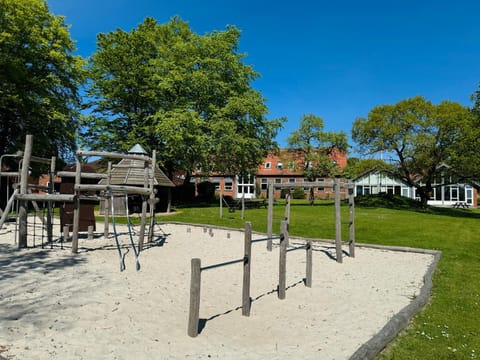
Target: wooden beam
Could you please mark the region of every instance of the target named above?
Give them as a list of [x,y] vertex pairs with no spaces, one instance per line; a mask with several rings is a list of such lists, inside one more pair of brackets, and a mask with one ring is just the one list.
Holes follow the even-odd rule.
[[84,156],[93,156],[110,158],[127,159],[144,161],[150,163],[152,163],[152,159],[150,157],[142,155],[126,154],[117,153],[111,152],[87,151],[84,151],[80,150],[76,152],[77,156],[77,157]]
[[[83,172],[82,174],[81,172],[81,178],[90,179],[107,179],[109,175],[102,173],[87,173]],[[59,177],[74,177],[76,176],[76,172],[66,171],[60,171],[55,174]]]
[[132,186],[115,185],[111,185],[85,184],[75,184],[74,188],[76,192],[77,191],[102,191],[111,190],[114,192],[119,192],[133,194],[145,195],[149,195],[151,191],[149,188],[144,188]]

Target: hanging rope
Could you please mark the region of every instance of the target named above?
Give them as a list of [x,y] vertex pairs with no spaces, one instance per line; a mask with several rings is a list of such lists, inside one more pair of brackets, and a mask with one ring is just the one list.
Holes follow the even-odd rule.
[[113,193],[111,189],[109,189],[109,192],[111,200],[111,206],[112,222],[115,240],[120,260],[120,271],[124,271],[125,269],[125,265],[121,250],[120,244],[118,240],[118,235],[116,229],[114,207],[115,209],[114,202],[114,197]]
[[128,195],[129,194],[125,193],[125,203],[127,220],[128,230],[131,243],[132,247],[134,251],[136,262],[136,269],[137,271],[140,270],[140,265],[138,255],[139,255],[133,239],[131,226],[130,221],[129,211],[128,200]]

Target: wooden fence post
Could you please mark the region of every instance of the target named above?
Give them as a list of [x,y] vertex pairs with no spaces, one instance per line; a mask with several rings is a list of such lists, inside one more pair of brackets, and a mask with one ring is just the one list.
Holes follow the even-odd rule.
[[334,180],[334,191],[335,213],[335,230],[336,238],[335,236],[336,250],[336,260],[339,264],[343,262],[342,246],[341,223],[341,219],[340,196],[340,182],[338,176]]
[[88,240],[93,240],[93,225],[89,225],[88,228]]
[[288,237],[288,224],[285,220],[281,222],[280,246],[279,263],[279,273],[278,296],[279,299],[285,299],[286,287],[286,260]]
[[251,250],[252,230],[252,226],[251,222],[246,222],[245,225],[244,262],[243,280],[242,299],[242,316],[250,316],[251,301],[250,296],[250,283],[251,261]]
[[[274,186],[273,182],[272,182],[268,184],[268,205],[267,226],[267,237],[271,239],[273,232],[273,213],[274,191]],[[267,241],[267,249],[268,251],[272,251],[272,240],[270,239],[268,240]]]
[[[27,194],[28,188],[28,183],[29,169],[31,157],[33,139],[32,135],[26,135],[26,138],[24,154],[22,162],[21,174],[20,183],[20,190],[19,194],[22,195]],[[18,236],[19,234],[18,247],[21,248],[27,248],[27,239],[28,231],[27,226],[28,210],[27,212],[28,205],[28,201],[24,200],[20,200],[18,204],[19,204],[19,225]]]
[[69,235],[69,227],[68,225],[64,225],[63,228],[63,241],[66,242],[68,241]]
[[349,213],[350,217],[349,226],[349,252],[351,258],[355,257],[355,223],[354,214],[355,210],[354,193],[354,188],[350,188],[348,189],[349,193]]
[[[104,199],[104,238],[108,240],[109,232],[109,218],[111,203],[110,205],[111,197],[109,196]],[[108,167],[107,174],[108,176],[106,180],[107,188],[110,184],[112,167],[112,163],[110,160],[108,163]]]
[[201,261],[198,257],[191,260],[191,275],[190,298],[189,318],[188,327],[188,335],[191,337],[195,337],[198,335],[199,325],[199,316],[200,300],[201,278]]
[[306,287],[311,287],[312,285],[312,242],[309,238],[309,240],[307,240],[306,249],[306,276],[305,283]]
[[[72,233],[72,243],[71,252],[75,254],[78,252],[78,235],[79,231],[80,213],[80,190],[75,190],[76,198],[74,202],[73,226]],[[75,182],[75,186],[81,184],[81,169],[80,156],[77,154],[76,163]]]

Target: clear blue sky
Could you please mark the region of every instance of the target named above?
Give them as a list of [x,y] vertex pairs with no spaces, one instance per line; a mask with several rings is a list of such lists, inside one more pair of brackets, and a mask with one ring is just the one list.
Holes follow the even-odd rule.
[[270,118],[286,116],[289,121],[277,139],[284,146],[291,131],[297,129],[301,115],[312,113],[323,118],[326,130],[351,132],[352,122],[358,117],[366,116],[373,107],[384,104],[392,104],[406,98],[421,95],[435,103],[444,100],[452,100],[471,107],[470,97],[480,84],[480,0],[455,1],[435,0],[351,0],[337,1],[307,0],[301,1],[259,0],[47,0],[51,11],[58,15],[64,15],[71,26],[71,37],[77,41],[78,54],[89,56],[95,51],[97,33],[113,31],[118,28],[129,31],[150,15],[162,24],[176,14],[189,23],[192,29],[199,34],[225,29],[226,25],[236,25],[241,31],[240,50],[248,55],[244,61],[262,75],[254,84],[267,100]]

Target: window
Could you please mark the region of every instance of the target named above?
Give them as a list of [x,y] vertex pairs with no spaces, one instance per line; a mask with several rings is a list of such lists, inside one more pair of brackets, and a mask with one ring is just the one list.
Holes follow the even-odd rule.
[[268,185],[267,180],[266,178],[262,178],[261,181],[261,190],[266,190],[268,189]]
[[295,183],[295,178],[289,178],[288,182],[291,183]]
[[271,162],[266,162],[265,165],[265,169],[271,169]]
[[283,164],[280,160],[277,164],[277,169],[283,169]]
[[280,178],[276,178],[275,181],[276,184],[280,184],[281,183],[281,179]]
[[320,192],[324,192],[325,191],[324,187],[319,187],[316,189]]

